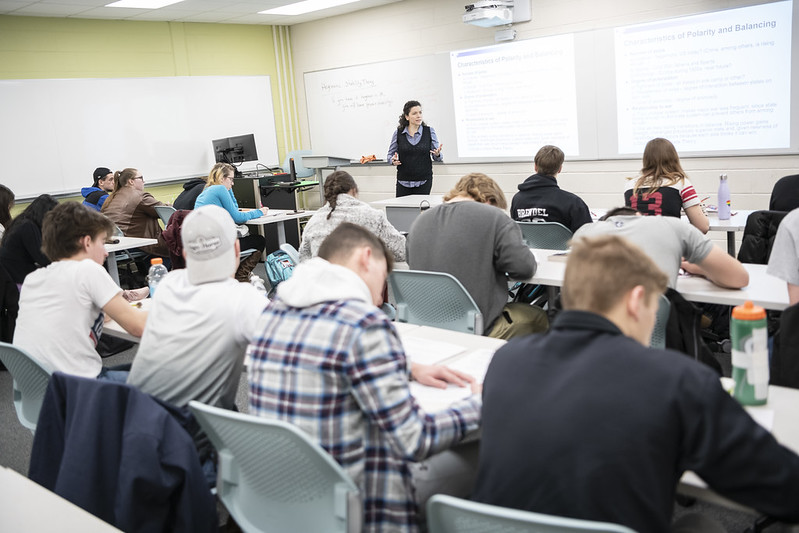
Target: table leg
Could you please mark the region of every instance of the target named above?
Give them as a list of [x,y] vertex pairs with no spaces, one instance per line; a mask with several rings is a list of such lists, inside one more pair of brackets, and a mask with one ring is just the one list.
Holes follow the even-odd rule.
[[727,231],[727,242],[728,252],[732,257],[736,257],[736,248],[735,235],[735,231]]
[[279,246],[286,243],[286,239],[285,222],[287,221],[282,221],[277,224],[277,229]]
[[118,268],[115,251],[108,254],[106,262],[107,269],[114,282],[119,286],[120,282],[118,272]]

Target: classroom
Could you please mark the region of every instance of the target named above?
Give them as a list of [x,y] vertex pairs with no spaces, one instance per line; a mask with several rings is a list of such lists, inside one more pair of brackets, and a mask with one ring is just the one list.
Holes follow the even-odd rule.
[[[404,100],[419,99],[427,122],[437,130],[444,162],[433,164],[432,195],[445,195],[468,173],[484,173],[495,181],[509,201],[533,169],[533,157],[540,145],[560,143],[543,139],[525,153],[514,146],[510,152],[468,153],[461,122],[469,107],[457,108],[450,68],[451,54],[490,47],[523,47],[526,42],[560,42],[564,35],[574,35],[575,69],[573,81],[541,75],[541,83],[570,90],[567,81],[575,85],[573,122],[581,131],[562,143],[566,156],[558,186],[579,196],[591,208],[603,211],[624,205],[624,187],[640,173],[642,146],[625,137],[624,112],[615,108],[614,29],[773,3],[761,0],[531,0],[531,20],[513,24],[514,40],[500,43],[495,28],[463,23],[463,0],[362,0],[354,7],[284,23],[255,13],[287,2],[246,0],[228,7],[239,15],[222,22],[200,15],[183,19],[178,5],[135,17],[136,10],[122,9],[118,18],[73,15],[71,9],[91,1],[38,2],[33,0],[0,0],[0,101],[0,155],[7,164],[7,176],[0,181],[18,193],[13,215],[20,213],[38,194],[50,193],[59,200],[81,200],[79,188],[90,185],[94,167],[135,168],[146,177],[145,190],[170,206],[190,178],[205,177],[215,160],[211,140],[255,132],[262,166],[281,167],[290,152],[304,150],[319,155],[353,160],[345,169],[357,182],[358,198],[367,203],[388,201],[395,197],[396,169],[383,161]],[[784,144],[762,147],[710,148],[679,151],[682,165],[701,199],[716,205],[720,174],[728,176],[732,210],[767,210],[774,185],[782,177],[799,173],[799,132],[792,129]],[[359,79],[378,88],[356,92],[370,102],[359,109],[326,98],[337,84]],[[407,344],[431,343],[441,350],[465,342],[462,337],[437,337],[432,329],[408,329],[398,331]],[[679,281],[692,302],[728,304],[724,297],[693,281]],[[540,266],[532,282],[561,287],[564,267],[537,257]],[[54,99],[49,105],[62,104],[70,94],[78,103],[75,108],[37,108],[38,87],[52,91],[64,89],[65,99]],[[704,39],[725,34],[728,28],[697,24],[678,39],[705,43]],[[722,250],[740,248],[742,234],[711,229],[707,237]],[[795,127],[799,122],[795,85],[799,68],[787,74],[794,87],[786,99],[786,123]],[[747,19],[730,22],[731,33],[774,29],[767,20]],[[715,103],[717,113],[764,111],[760,103]],[[141,116],[133,131],[105,116],[105,109]],[[29,448],[33,437],[15,430],[0,447]],[[793,396],[771,393],[779,415],[791,416]],[[722,521],[734,527],[751,522],[749,513],[724,510]],[[482,357],[500,345],[482,336],[469,350]],[[132,102],[129,109],[101,98],[101,91],[111,91]],[[66,149],[63,145],[69,140],[95,139],[97,148]],[[164,101],[145,117],[135,107],[158,101],[160,93]],[[781,294],[767,310],[786,309],[788,299]],[[792,0],[785,3],[796,28],[799,11]],[[705,496],[697,481],[688,484],[687,494]],[[699,62],[720,49],[706,49],[689,59]],[[789,431],[791,442],[799,440],[784,426],[774,431],[780,441]],[[126,158],[125,142],[136,147],[134,160]],[[375,164],[358,164],[359,157],[375,155]],[[169,136],[184,136],[190,143],[169,142]],[[790,64],[795,67],[799,62],[795,44]],[[23,106],[10,105],[9,96],[22,99]],[[182,93],[194,92],[181,110]],[[63,149],[63,163],[50,159]],[[508,114],[499,101],[496,114]],[[745,296],[759,298],[751,286]],[[516,61],[510,52],[502,61]],[[241,169],[256,169],[254,161]]]

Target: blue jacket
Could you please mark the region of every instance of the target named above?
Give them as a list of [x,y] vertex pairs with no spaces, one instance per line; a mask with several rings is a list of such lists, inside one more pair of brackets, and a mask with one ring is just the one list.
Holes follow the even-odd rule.
[[195,209],[205,205],[217,205],[227,210],[230,214],[236,224],[242,224],[249,220],[263,216],[263,212],[259,209],[243,212],[239,211],[237,202],[232,190],[228,190],[224,185],[214,185],[205,189],[197,198],[195,202]]
[[84,198],[83,205],[91,208],[100,211],[105,201],[108,197],[109,193],[102,189],[97,187],[92,186],[90,187],[84,187],[81,189],[81,193]]
[[108,381],[82,378],[55,372],[51,378],[42,406],[33,445],[29,474],[29,478],[125,532],[217,532],[216,505],[202,471],[193,440],[184,428],[153,398],[128,385]]

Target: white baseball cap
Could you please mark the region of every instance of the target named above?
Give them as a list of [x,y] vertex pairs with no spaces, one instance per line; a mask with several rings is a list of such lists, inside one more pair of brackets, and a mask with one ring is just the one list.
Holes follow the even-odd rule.
[[198,208],[187,215],[182,224],[181,233],[189,281],[193,284],[199,284],[227,279],[235,273],[237,266],[237,258],[234,252],[234,245],[237,238],[237,230],[232,218],[226,210],[216,205],[208,205]]

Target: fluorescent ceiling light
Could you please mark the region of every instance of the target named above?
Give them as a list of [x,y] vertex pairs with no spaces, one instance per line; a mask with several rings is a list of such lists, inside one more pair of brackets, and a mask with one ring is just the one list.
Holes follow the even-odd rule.
[[305,0],[280,7],[258,12],[259,14],[272,15],[299,15],[355,2],[360,0]]
[[184,1],[182,0],[120,0],[104,6],[107,7],[129,8],[150,9],[157,9]]

